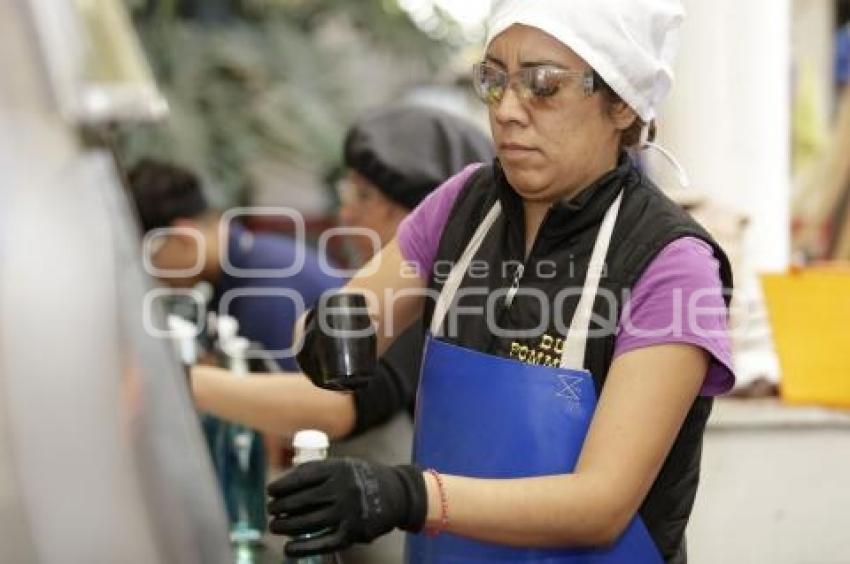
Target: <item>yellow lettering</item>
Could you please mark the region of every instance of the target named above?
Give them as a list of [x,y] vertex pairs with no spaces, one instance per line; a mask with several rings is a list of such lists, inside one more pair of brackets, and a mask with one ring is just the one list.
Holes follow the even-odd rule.
[[[562,353],[564,344],[564,340],[559,338],[557,339],[549,335],[544,335],[540,341],[540,349],[534,349],[528,346],[524,346],[517,342],[512,342],[509,354],[510,358],[516,358],[520,361],[532,365],[541,365],[556,368],[560,366],[560,357]],[[556,355],[547,353],[554,348]]]
[[517,358],[521,361],[525,362],[527,360],[529,353],[529,347],[527,346],[523,346],[519,348],[519,349]]
[[535,351],[530,354],[529,360],[529,364],[533,364],[546,366],[551,367],[555,366],[553,357],[547,354],[543,351]]
[[512,358],[516,357],[520,347],[519,343],[515,342],[512,342],[511,344],[510,357]]

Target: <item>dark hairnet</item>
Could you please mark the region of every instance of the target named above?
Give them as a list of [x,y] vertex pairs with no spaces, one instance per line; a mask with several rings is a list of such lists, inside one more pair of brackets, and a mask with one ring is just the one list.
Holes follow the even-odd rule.
[[459,117],[435,109],[409,106],[377,111],[366,116],[351,128],[346,138],[344,151],[345,164],[363,176],[392,200],[411,210],[436,187],[471,163],[488,162],[494,158],[492,143],[476,126]]

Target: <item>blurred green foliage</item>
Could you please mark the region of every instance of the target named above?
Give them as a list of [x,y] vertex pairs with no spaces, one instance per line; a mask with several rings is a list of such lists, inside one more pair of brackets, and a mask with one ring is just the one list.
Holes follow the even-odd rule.
[[119,148],[127,165],[144,156],[166,158],[201,171],[213,191],[212,197],[220,206],[244,203],[249,168],[254,161],[271,159],[313,169],[319,174],[338,164],[344,130],[365,107],[386,102],[399,93],[381,91],[382,84],[360,84],[351,71],[364,64],[363,57],[384,56],[417,63],[426,69],[434,69],[448,57],[447,45],[422,33],[393,0],[126,0],[155,74],[172,108],[168,122],[155,127],[125,127],[119,133]]

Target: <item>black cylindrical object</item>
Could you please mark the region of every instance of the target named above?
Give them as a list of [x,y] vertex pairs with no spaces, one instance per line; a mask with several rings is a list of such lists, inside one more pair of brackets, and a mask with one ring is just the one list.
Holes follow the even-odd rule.
[[298,362],[316,386],[333,390],[352,390],[365,385],[374,372],[377,361],[377,341],[374,327],[368,312],[365,296],[358,293],[336,293],[323,296],[305,328],[304,350],[300,354],[309,357],[309,362]]

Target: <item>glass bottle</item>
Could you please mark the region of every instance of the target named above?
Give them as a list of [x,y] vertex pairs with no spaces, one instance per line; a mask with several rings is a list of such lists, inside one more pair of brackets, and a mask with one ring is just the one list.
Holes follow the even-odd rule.
[[[297,432],[293,441],[294,456],[292,461],[294,466],[313,461],[325,460],[328,454],[329,442],[328,436],[324,432],[316,430],[305,430]],[[327,554],[298,558],[284,557],[284,564],[342,564],[342,560],[338,553]],[[322,532],[304,535],[299,538],[309,538]]]
[[[252,562],[245,559],[245,554],[257,552],[266,526],[265,503],[266,456],[261,435],[253,429],[240,424],[220,421],[215,439],[215,456],[230,523],[230,536],[238,562]],[[250,343],[245,338],[232,337],[220,344],[222,349],[229,359],[229,368],[235,377],[247,377],[248,371],[245,356]]]

